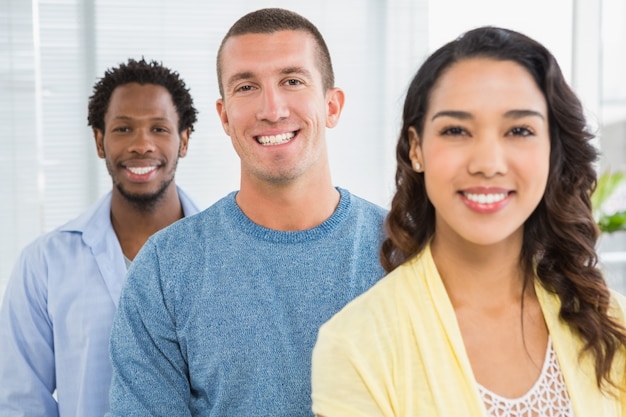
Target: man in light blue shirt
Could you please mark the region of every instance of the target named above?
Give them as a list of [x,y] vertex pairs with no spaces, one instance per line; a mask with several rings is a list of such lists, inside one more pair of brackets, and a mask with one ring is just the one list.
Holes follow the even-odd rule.
[[93,130],[98,155],[105,160],[113,185],[112,190],[76,219],[39,238],[24,249],[10,279],[0,313],[0,416],[5,417],[19,416],[102,417],[109,409],[108,395],[111,376],[109,356],[109,337],[113,319],[128,266],[149,236],[183,217],[197,213],[198,209],[186,194],[175,185],[174,177],[178,159],[185,156],[197,113],[188,89],[178,74],[156,62],[130,60],[116,68],[109,69],[95,85],[89,103],[88,121]]

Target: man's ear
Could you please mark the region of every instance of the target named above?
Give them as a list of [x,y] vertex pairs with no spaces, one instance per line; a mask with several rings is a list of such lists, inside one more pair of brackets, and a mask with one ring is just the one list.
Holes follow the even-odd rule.
[[219,98],[216,102],[216,109],[226,135],[230,136],[229,122],[225,103],[223,98]]
[[93,134],[96,146],[98,156],[103,159],[105,158],[104,143],[104,135],[102,131],[100,129],[94,128],[93,130]]
[[188,148],[188,144],[191,133],[191,128],[188,128],[183,130],[180,134],[180,138],[179,155],[182,158],[186,156]]
[[345,94],[341,89],[337,88],[331,88],[326,93],[327,110],[326,127],[329,128],[333,128],[338,124],[339,120],[345,101]]

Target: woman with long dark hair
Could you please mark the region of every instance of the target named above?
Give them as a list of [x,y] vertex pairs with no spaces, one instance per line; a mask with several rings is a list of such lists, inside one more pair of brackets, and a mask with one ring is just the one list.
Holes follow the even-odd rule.
[[522,34],[501,28],[483,27],[468,32],[434,52],[419,69],[408,89],[397,151],[396,191],[387,220],[388,239],[383,244],[381,260],[389,275],[342,310],[321,328],[313,358],[313,411],[326,417],[351,416],[458,416],[573,417],[626,415],[626,359],[625,298],[609,290],[597,264],[596,243],[599,234],[592,216],[590,198],[597,181],[593,164],[598,156],[586,127],[581,103],[568,86],[553,55],[544,46]]

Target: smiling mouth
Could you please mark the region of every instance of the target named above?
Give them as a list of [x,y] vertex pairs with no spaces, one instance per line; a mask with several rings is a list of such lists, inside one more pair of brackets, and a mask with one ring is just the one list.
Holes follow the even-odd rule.
[[154,166],[150,166],[148,167],[127,167],[126,169],[136,175],[144,175],[148,173],[157,169],[158,168]]
[[462,194],[469,200],[476,203],[483,204],[491,204],[499,202],[505,199],[508,195],[508,193],[496,193],[488,194],[466,193]]
[[297,131],[293,131],[295,132],[290,132],[277,135],[264,136],[260,136],[256,137],[257,142],[265,146],[271,146],[283,144],[289,142],[292,138],[296,136]]

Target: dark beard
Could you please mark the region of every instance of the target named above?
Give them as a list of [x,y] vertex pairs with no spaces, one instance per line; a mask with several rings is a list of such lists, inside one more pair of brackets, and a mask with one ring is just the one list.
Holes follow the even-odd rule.
[[122,196],[137,210],[143,212],[151,212],[155,210],[164,197],[167,189],[172,182],[174,178],[173,175],[171,178],[163,182],[158,190],[151,194],[136,194],[128,193],[119,183],[115,184],[116,187]]

